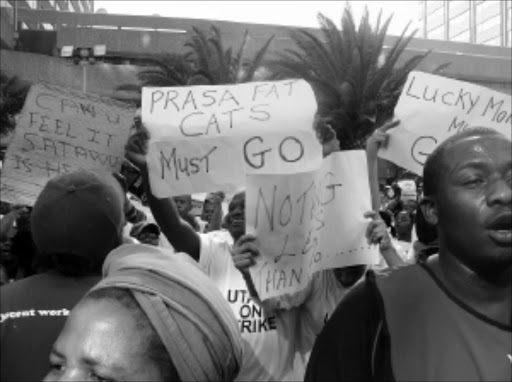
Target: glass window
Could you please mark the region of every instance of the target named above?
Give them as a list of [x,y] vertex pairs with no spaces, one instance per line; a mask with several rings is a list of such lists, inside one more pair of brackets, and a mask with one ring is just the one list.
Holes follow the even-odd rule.
[[482,22],[477,22],[476,28],[477,32],[477,33],[482,32],[483,32],[496,26],[497,25],[499,26],[501,23],[501,19],[499,15],[492,18],[486,20]]
[[427,15],[427,26],[428,30],[432,30],[444,24],[445,23],[444,16],[444,8],[440,8],[432,13]]
[[444,10],[444,1],[434,0],[428,0],[427,2],[426,0],[427,10],[427,14],[430,14],[437,10],[442,9]]
[[484,42],[492,38],[501,36],[501,26],[498,24],[492,27],[482,31],[481,32],[477,31],[476,38],[476,42],[480,43]]
[[461,14],[455,18],[450,19],[449,23],[449,27],[450,39],[452,36],[456,36],[466,30],[470,28],[470,16],[469,11],[464,12],[466,13]]
[[470,6],[470,1],[465,0],[467,1],[450,1],[449,4],[449,15],[450,19],[456,17],[461,14],[465,12],[469,12]]
[[498,36],[484,42],[483,43],[483,44],[488,45],[500,46],[501,44],[501,37]]
[[477,4],[476,11],[476,18],[477,24],[495,16],[499,16],[501,11],[501,6],[499,0],[486,1],[480,4]]
[[432,39],[443,40],[445,36],[444,35],[444,26],[438,28],[427,32],[427,37],[428,39]]
[[461,42],[470,42],[470,33],[469,28],[468,30],[464,32],[457,35],[458,36],[450,37],[451,42],[452,41]]

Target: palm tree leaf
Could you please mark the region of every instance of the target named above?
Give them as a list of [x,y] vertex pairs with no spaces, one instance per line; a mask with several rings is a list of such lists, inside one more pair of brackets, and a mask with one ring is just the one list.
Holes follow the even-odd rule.
[[343,57],[346,53],[344,50],[344,45],[340,33],[338,29],[332,20],[325,16],[320,12],[317,17],[319,21],[321,31],[326,41],[328,48],[330,54],[332,55],[333,59],[338,67],[343,66]]
[[242,42],[239,49],[237,53],[233,59],[233,69],[237,74],[241,68],[242,59],[248,42],[248,30],[245,30],[244,36],[242,40]]
[[270,45],[274,38],[273,34],[265,43],[256,53],[252,59],[249,65],[241,79],[240,82],[246,82],[251,80],[254,76],[255,71],[260,67],[268,50]]
[[204,32],[199,29],[195,27],[192,27],[192,31],[190,34],[190,40],[185,43],[184,46],[189,47],[193,50],[194,60],[197,66],[196,70],[201,70],[206,72],[210,72],[210,61],[211,55],[208,40]]

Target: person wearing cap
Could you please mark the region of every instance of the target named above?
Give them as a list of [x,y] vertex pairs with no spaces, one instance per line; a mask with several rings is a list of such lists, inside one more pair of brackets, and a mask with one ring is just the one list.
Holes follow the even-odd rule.
[[50,354],[50,370],[44,381],[82,381],[97,380],[134,381],[234,381],[241,366],[242,344],[236,320],[228,304],[213,283],[187,255],[145,245],[140,244],[123,246],[111,252],[105,261],[102,280],[91,289],[71,313]]
[[159,246],[160,227],[154,223],[147,223],[143,222],[133,226],[130,232],[130,236],[134,237],[141,243],[155,246]]
[[48,354],[70,311],[89,289],[100,280],[102,264],[108,253],[121,244],[123,227],[125,222],[123,209],[124,197],[122,188],[113,175],[81,170],[51,179],[46,185],[35,202],[31,217],[31,228],[38,255],[46,257],[51,263],[51,270],[3,286],[0,290],[1,329],[0,348],[0,370],[1,380],[16,381],[41,380],[48,371]]

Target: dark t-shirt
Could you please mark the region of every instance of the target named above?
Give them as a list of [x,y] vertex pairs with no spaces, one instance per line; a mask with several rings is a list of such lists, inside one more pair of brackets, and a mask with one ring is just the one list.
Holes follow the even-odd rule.
[[496,322],[462,302],[447,289],[426,264],[414,264],[376,277],[372,272],[368,273],[365,281],[353,288],[342,301],[316,341],[306,372],[306,381],[508,381],[512,380],[512,326]]
[[1,334],[0,343],[0,369],[1,381],[37,381],[42,380],[49,370],[49,353],[70,311],[89,289],[100,280],[100,276],[89,276],[78,278],[64,276],[53,271],[29,277],[0,287]]

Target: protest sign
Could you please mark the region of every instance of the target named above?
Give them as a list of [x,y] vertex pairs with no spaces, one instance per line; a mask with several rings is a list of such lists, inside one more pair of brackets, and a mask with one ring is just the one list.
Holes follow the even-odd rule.
[[313,129],[313,122],[316,111],[316,101],[311,87],[304,80],[288,80],[275,82],[261,82],[221,86],[204,86],[161,88],[144,88],[142,95],[142,119],[151,136],[148,153],[148,166],[152,191],[158,197],[222,190],[229,192],[234,191],[244,185],[246,174],[255,173],[269,174],[302,172],[319,168],[321,163],[321,148]]
[[111,99],[95,96],[48,84],[34,84],[29,91],[25,104],[17,121],[14,138],[7,151],[2,176],[1,192],[3,201],[32,205],[48,180],[58,175],[73,171],[80,168],[101,170],[109,172],[119,171],[124,159],[124,147],[129,137],[134,111],[124,104]]
[[265,299],[285,294],[292,294],[304,288],[310,280],[313,273],[321,270],[359,264],[371,264],[379,262],[378,248],[368,246],[365,237],[365,232],[369,221],[363,217],[364,213],[371,210],[371,202],[365,153],[361,151],[346,151],[332,154],[323,160],[321,168],[315,171],[288,175],[249,175],[246,196],[246,218],[247,232],[256,234],[260,238],[259,243],[261,254],[251,272],[255,286],[261,299]]
[[471,127],[481,126],[492,128],[511,138],[512,134],[511,96],[476,85],[460,81],[420,72],[410,72],[395,110],[395,117],[401,121],[400,125],[396,128],[388,131],[390,137],[388,147],[379,151],[379,156],[411,171],[422,176],[423,166],[428,156],[440,143],[449,137]]

